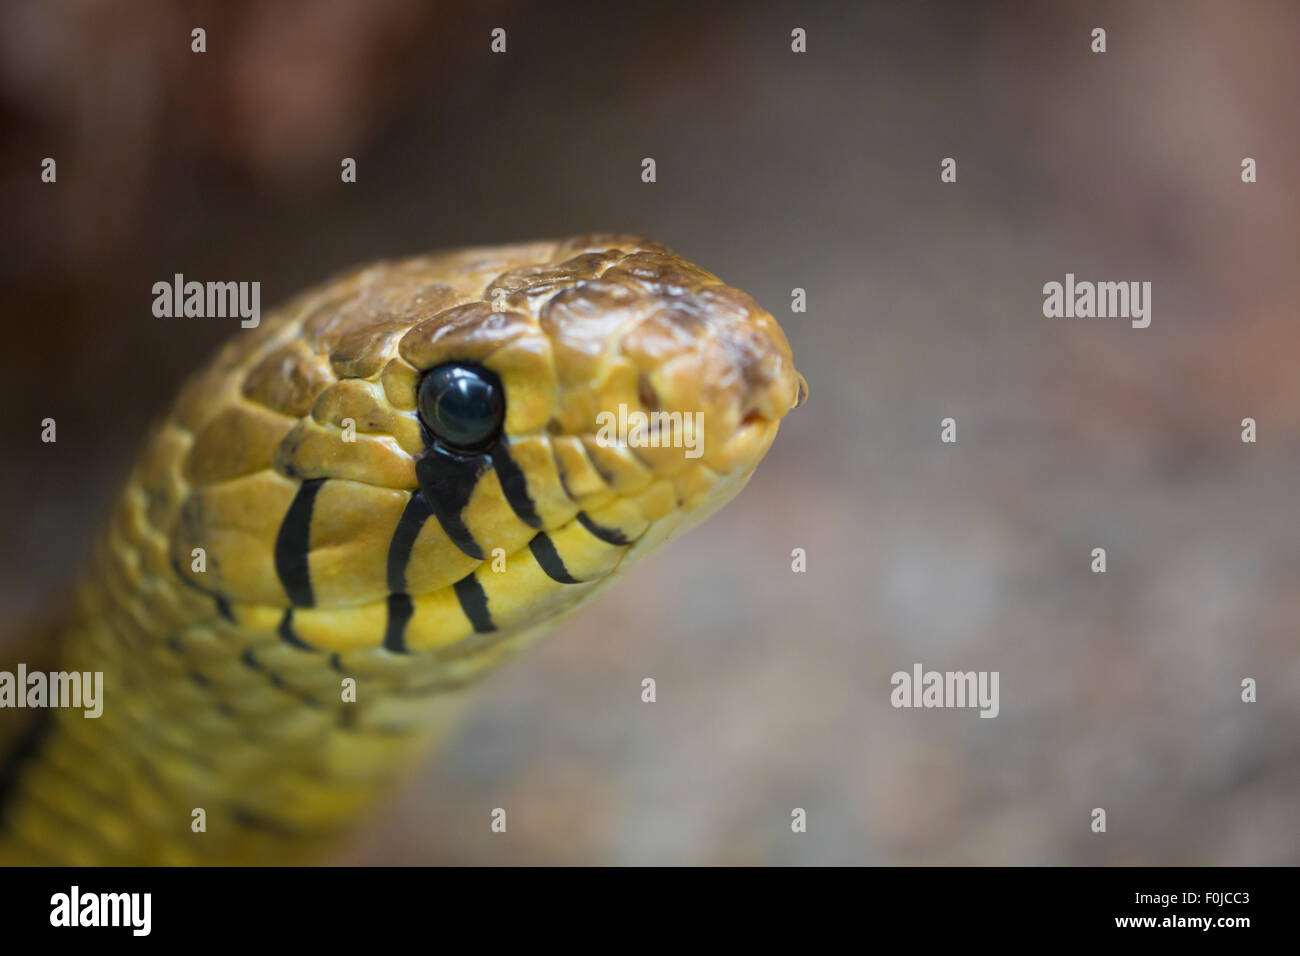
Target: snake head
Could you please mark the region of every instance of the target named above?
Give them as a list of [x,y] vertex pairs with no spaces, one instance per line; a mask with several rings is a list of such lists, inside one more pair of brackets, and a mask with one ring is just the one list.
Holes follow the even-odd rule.
[[[562,241],[465,250],[373,265],[306,294],[234,341],[183,394],[144,467],[149,509],[167,529],[173,567],[197,589],[220,598],[229,623],[310,649],[424,655],[445,668],[480,668],[585,601],[632,561],[710,515],[740,490],[772,442],[782,417],[808,394],[781,328],[749,296],[655,243],[624,235],[590,235]],[[185,570],[195,547],[210,556],[202,575]]]

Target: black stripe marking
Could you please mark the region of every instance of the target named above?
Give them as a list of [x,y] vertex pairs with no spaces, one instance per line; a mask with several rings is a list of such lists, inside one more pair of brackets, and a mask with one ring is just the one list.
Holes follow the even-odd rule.
[[179,562],[172,560],[171,566],[178,579],[186,586],[198,592],[206,595],[214,599],[218,614],[227,621],[236,622],[230,603],[224,594],[218,590],[205,587],[194,581],[182,572]]
[[609,544],[619,546],[626,546],[632,543],[621,531],[596,524],[584,511],[579,511],[577,515],[578,520],[586,530],[599,539]]
[[583,451],[587,459],[604,483],[612,488],[616,485],[616,476],[603,466],[589,448],[584,442],[583,447]]
[[406,570],[414,544],[425,522],[433,513],[422,490],[418,489],[410,496],[391,538],[387,559],[387,582],[389,590],[394,594],[406,592]]
[[524,473],[511,456],[504,440],[495,445],[491,451],[491,458],[503,491],[508,503],[519,518],[532,528],[541,529],[541,521],[535,510],[535,505],[529,493],[527,479]]
[[550,578],[560,583],[571,584],[582,583],[579,579],[572,577],[568,571],[551,538],[544,532],[535,536],[529,543],[529,548],[537,562]]
[[[241,662],[250,669],[264,673],[272,685],[287,692],[298,695],[301,701],[310,706],[317,707],[321,704],[311,695],[295,689],[288,685],[279,673],[263,670],[262,666],[255,656],[253,648],[247,648],[240,657]],[[291,622],[292,609],[289,609],[281,625],[281,635],[290,643],[302,648],[315,650],[302,642],[292,631]],[[228,717],[237,717],[236,713],[224,702],[219,702],[218,706]]]
[[461,514],[489,461],[485,455],[465,457],[452,454],[438,444],[433,444],[416,461],[416,473],[422,492],[444,531],[456,546],[466,554],[478,560],[484,560],[484,553],[464,523]]
[[326,479],[316,478],[302,481],[284,517],[275,542],[274,557],[277,574],[292,604],[299,607],[310,607],[314,605],[314,596],[310,576],[309,560],[310,532],[314,500]]
[[567,497],[576,504],[578,500],[573,493],[569,486],[567,476],[559,455],[556,443],[555,441],[548,442],[555,465],[562,489]]
[[463,612],[470,621],[476,633],[487,633],[497,630],[490,616],[486,594],[472,571],[469,575],[454,583],[453,587]]
[[288,608],[285,612],[278,630],[279,637],[287,644],[303,650],[316,650],[303,641],[293,630],[293,608]]
[[394,653],[407,653],[405,642],[405,628],[413,614],[413,605],[410,597],[405,593],[389,594],[387,605],[387,624],[383,647]]

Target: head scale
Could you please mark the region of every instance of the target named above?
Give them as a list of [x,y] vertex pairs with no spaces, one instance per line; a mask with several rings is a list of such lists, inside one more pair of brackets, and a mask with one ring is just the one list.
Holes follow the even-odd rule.
[[[445,671],[489,663],[592,596],[618,569],[716,510],[739,491],[775,436],[780,418],[807,393],[781,329],[751,298],[658,245],[635,237],[600,235],[561,241],[467,250],[374,265],[308,293],[233,342],[186,389],[140,465],[138,512],[160,536],[169,565],[221,626],[325,651],[421,655]],[[196,548],[204,553],[204,570],[193,570]]]

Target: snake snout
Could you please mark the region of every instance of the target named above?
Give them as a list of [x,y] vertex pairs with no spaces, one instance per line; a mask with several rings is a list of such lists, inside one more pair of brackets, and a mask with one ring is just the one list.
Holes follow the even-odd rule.
[[[707,332],[701,336],[697,352],[677,368],[668,370],[663,378],[673,383],[670,392],[675,407],[698,410],[704,434],[704,464],[720,474],[749,472],[767,450],[784,415],[803,401],[807,393],[806,382],[795,368],[788,343],[777,322],[745,295],[742,308],[717,309],[708,317]],[[727,305],[742,304],[738,294],[728,298]]]

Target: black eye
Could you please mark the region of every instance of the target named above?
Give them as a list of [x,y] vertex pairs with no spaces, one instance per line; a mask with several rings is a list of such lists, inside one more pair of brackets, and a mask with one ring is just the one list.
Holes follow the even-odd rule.
[[419,409],[424,422],[439,439],[456,449],[474,449],[486,445],[500,433],[505,411],[504,391],[498,377],[488,370],[478,366],[462,364],[446,364],[430,370],[422,380],[419,390]]

